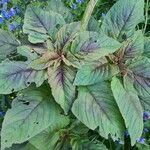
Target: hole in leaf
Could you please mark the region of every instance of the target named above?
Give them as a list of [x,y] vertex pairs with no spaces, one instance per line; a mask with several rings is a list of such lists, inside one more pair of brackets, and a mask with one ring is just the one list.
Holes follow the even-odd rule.
[[14,92],[14,89],[10,90],[13,92]]
[[7,143],[7,140],[5,140],[5,143]]
[[96,43],[97,41],[98,40],[93,41]]
[[122,35],[122,39],[125,40],[127,39],[127,37],[125,33]]
[[23,104],[25,105],[29,105],[31,103],[28,101],[24,101]]
[[32,84],[29,82],[27,82],[27,84]]

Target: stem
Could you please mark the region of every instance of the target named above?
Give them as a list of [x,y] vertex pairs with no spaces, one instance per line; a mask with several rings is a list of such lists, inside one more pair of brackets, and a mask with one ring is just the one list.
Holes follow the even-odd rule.
[[147,26],[148,20],[148,14],[149,4],[149,0],[147,0],[146,3],[146,9],[145,7],[146,11],[145,9],[145,15],[146,19],[145,20],[145,24],[143,32],[143,34],[145,34]]
[[97,0],[89,0],[91,1],[87,4],[89,5],[87,6],[83,16],[83,19],[81,21],[81,26],[80,31],[85,31],[87,27],[89,21],[93,11],[95,7],[97,2],[99,1]]

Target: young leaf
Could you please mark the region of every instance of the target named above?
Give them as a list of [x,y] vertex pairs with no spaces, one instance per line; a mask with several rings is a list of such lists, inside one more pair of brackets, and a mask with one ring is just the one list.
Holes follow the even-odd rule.
[[102,57],[105,56],[106,56],[114,52],[120,48],[121,46],[121,44],[115,40],[111,38],[110,38],[105,35],[101,33],[100,34],[95,32],[92,32],[86,31],[78,34],[72,44],[71,48],[71,52],[77,56],[83,57],[87,60],[90,61],[97,60]]
[[103,23],[101,27],[102,31],[107,34],[107,35],[112,37],[116,39],[120,39],[121,38],[124,40],[122,37],[124,34],[126,37],[130,37],[135,29],[136,25],[142,21],[144,20],[144,0],[119,0],[108,12],[105,17]]
[[53,39],[56,33],[61,26],[65,24],[65,22],[62,16],[59,14],[52,11],[48,11],[35,7],[31,5],[30,4],[27,8],[25,15],[25,19],[23,28],[24,32],[24,33],[29,34],[29,41],[32,43],[42,43],[48,39],[48,38],[52,38]]
[[117,66],[109,64],[106,59],[105,61],[104,59],[104,63],[103,61],[98,61],[84,65],[79,69],[76,75],[76,77],[74,83],[76,85],[89,85],[93,84],[106,80],[110,79],[111,77],[118,73],[119,73],[119,68],[118,70]]
[[111,86],[113,93],[115,99],[122,115],[124,119],[125,123],[131,138],[131,144],[132,146],[136,143],[137,139],[141,137],[143,129],[143,111],[138,97],[134,91],[133,93],[133,88],[131,84],[128,80],[123,80],[125,81],[125,85],[127,85],[130,87],[132,87],[132,89],[125,89],[124,87],[117,77],[114,77],[112,80]]
[[75,85],[74,87],[73,83],[75,76],[75,72],[74,68],[66,66],[62,64],[58,67],[49,67],[48,70],[48,81],[51,87],[52,93],[53,96],[57,103],[63,108],[65,113],[67,114],[70,109],[75,97]]
[[78,92],[78,97],[75,101],[73,105],[72,110],[73,114],[88,127],[93,130],[95,130],[98,126],[100,135],[106,138],[107,139],[110,133],[113,139],[118,138],[123,139],[123,134],[125,130],[124,123],[123,119],[120,113],[117,105],[113,97],[111,90],[110,84],[106,82],[100,82],[100,83],[93,85],[85,87],[79,87]]
[[68,44],[70,44],[76,35],[79,31],[80,27],[80,22],[74,22],[72,23],[64,25],[61,29],[60,27],[60,29],[56,35],[57,38],[55,39],[57,39],[55,44],[57,48],[58,51],[65,51],[69,50],[67,48]]
[[142,55],[144,48],[144,38],[142,32],[143,31],[137,31],[135,32],[133,37],[128,39],[127,42],[128,43],[126,47],[125,46],[124,54],[124,58],[127,59],[131,59],[139,56]]
[[37,70],[42,70],[48,68],[48,67],[53,65],[55,62],[60,56],[55,52],[45,52],[47,53],[43,54],[43,56],[37,59],[32,61],[30,65],[29,63],[29,67],[34,69]]
[[145,97],[150,97],[150,59],[145,57],[140,57],[138,58],[133,60],[129,66],[128,67],[132,72],[134,80],[134,86],[136,89],[138,93],[138,95]]
[[15,51],[20,44],[20,42],[10,33],[6,31],[0,29],[0,61],[4,60],[7,56],[8,55]]
[[19,93],[17,98],[13,101],[11,109],[7,111],[2,127],[2,133],[1,131],[2,141],[1,139],[2,150],[4,150],[4,148],[9,147],[14,143],[22,143],[42,132],[49,127],[53,127],[54,128],[56,122],[58,125],[58,120],[61,124],[61,122],[67,119],[68,121],[68,118],[60,114],[60,110],[57,106],[49,92],[48,88],[42,87],[40,88],[30,88]]
[[43,71],[38,71],[31,69],[28,68],[28,64],[26,62],[22,62],[16,61],[18,62],[6,60],[0,64],[0,93],[3,94],[9,94],[13,92],[21,90],[26,88],[32,83],[36,83],[36,86],[39,87],[47,78],[47,72],[42,70]]

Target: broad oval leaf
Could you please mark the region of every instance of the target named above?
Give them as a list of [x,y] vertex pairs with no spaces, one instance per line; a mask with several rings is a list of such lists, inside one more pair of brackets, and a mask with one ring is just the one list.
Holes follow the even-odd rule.
[[89,61],[97,60],[102,57],[105,56],[109,55],[109,54],[113,53],[121,47],[121,44],[117,41],[113,39],[108,37],[105,35],[101,33],[92,32],[88,31],[84,31],[86,32],[80,32],[73,41],[71,48],[71,52],[77,56],[82,57]]
[[0,65],[0,93],[3,94],[9,94],[13,92],[21,90],[27,88],[31,83],[35,83],[38,88],[47,78],[47,72],[42,70],[43,71],[38,71],[28,68],[28,64],[25,62],[24,62],[16,61],[18,62],[12,61],[7,60],[7,61],[2,62]]
[[124,80],[125,84],[132,88],[133,89],[125,89],[121,82],[120,81],[117,77],[115,77],[112,79],[111,86],[113,93],[114,97],[122,115],[124,119],[126,127],[127,128],[130,135],[131,141],[131,143],[132,147],[141,136],[143,131],[143,112],[141,104],[139,99],[135,92],[133,92],[134,90],[131,84],[133,84],[126,79]]
[[29,5],[26,10],[24,24],[23,29],[24,33],[29,34],[29,41],[32,43],[42,43],[48,39],[48,38],[52,38],[53,39],[56,33],[61,26],[65,24],[65,22],[62,16],[59,14],[52,11],[43,10],[43,9],[35,7],[36,6]]
[[93,63],[89,63],[85,65],[82,66],[78,71],[76,75],[76,77],[74,83],[76,85],[89,85],[104,81],[104,80],[108,80],[109,79],[113,76],[119,73],[119,68],[117,66],[109,64],[106,59],[103,61],[97,61]]
[[110,36],[116,39],[122,39],[122,36],[125,34],[126,37],[130,37],[134,31],[137,24],[144,20],[144,0],[119,0],[119,1],[115,3],[113,7],[109,10],[104,19],[103,23],[101,27],[101,30],[109,36]]
[[98,127],[100,135],[106,138],[107,139],[110,133],[113,139],[117,139],[118,138],[123,139],[123,134],[125,130],[124,122],[122,117],[119,111],[119,109],[113,97],[111,90],[110,84],[107,82],[100,82],[100,83],[93,85],[85,87],[79,87],[78,92],[78,97],[75,101],[73,105],[72,110],[73,114],[88,127],[93,130],[94,130]]
[[53,127],[54,128],[56,122],[60,121],[60,122],[67,118],[68,121],[68,118],[60,114],[61,111],[54,101],[52,97],[49,93],[50,92],[47,88],[43,87],[39,88],[30,88],[23,91],[19,93],[17,98],[13,101],[12,106],[12,108],[7,111],[2,127],[2,133],[1,131],[2,141],[1,139],[2,150],[7,147],[9,147],[14,143],[22,143],[26,141],[35,136],[49,127]]
[[62,64],[60,66],[56,67],[49,67],[48,70],[48,81],[51,87],[52,93],[53,96],[56,101],[63,109],[66,114],[67,114],[70,109],[75,98],[75,85],[73,85],[73,83],[75,76],[76,71],[75,70],[73,67],[69,67]]
[[14,52],[20,44],[20,42],[12,35],[13,34],[6,31],[0,29],[0,61],[4,60],[7,56],[8,55]]

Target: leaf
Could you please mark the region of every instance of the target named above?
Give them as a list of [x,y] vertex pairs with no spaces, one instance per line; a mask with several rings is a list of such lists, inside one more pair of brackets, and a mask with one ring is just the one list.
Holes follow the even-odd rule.
[[143,55],[146,57],[150,58],[150,38],[148,37],[147,36],[144,40],[144,51]]
[[42,133],[34,137],[30,140],[31,145],[32,144],[40,150],[48,150],[52,149],[52,150],[54,149],[56,145],[59,140],[60,137],[59,132],[54,133],[50,133],[45,131],[45,132]]
[[52,11],[47,11],[40,8],[38,8],[35,6],[29,5],[26,10],[25,17],[25,19],[23,29],[24,33],[29,34],[29,41],[32,43],[41,43],[45,41],[49,38],[54,38],[54,36],[60,27],[65,24],[65,22],[62,16],[59,14]]
[[68,117],[63,117],[62,119],[56,120],[54,125],[52,125],[42,132],[29,140],[30,143],[36,147],[41,150],[47,150],[54,149],[56,145],[60,138],[60,131],[58,131],[62,128],[66,127],[69,123],[69,119],[66,118]]
[[140,23],[140,22],[144,20],[144,0],[119,0],[108,12],[105,17],[101,27],[101,30],[106,34],[111,37],[116,38],[114,39],[119,39],[123,40],[125,39],[121,36],[129,37],[132,35],[135,29],[136,25]]
[[91,17],[91,18],[88,24],[88,28],[87,26],[88,29],[86,30],[91,31],[99,32],[100,30],[98,22],[94,17]]
[[77,56],[80,57],[82,57],[89,61],[97,60],[102,57],[105,56],[106,56],[114,52],[120,48],[121,46],[121,44],[115,40],[110,38],[103,34],[101,34],[94,32],[85,31],[78,34],[72,44],[71,48],[71,52]]
[[30,61],[37,59],[38,57],[37,53],[34,52],[31,47],[27,46],[23,45],[25,46],[19,46],[17,49],[17,53],[18,53],[23,56],[25,56],[28,60],[28,62],[32,62]]
[[39,88],[29,88],[19,93],[17,98],[13,101],[12,106],[12,108],[7,111],[2,127],[2,133],[1,131],[2,141],[1,139],[2,150],[7,147],[10,147],[13,143],[17,144],[22,143],[26,141],[40,133],[49,127],[51,127],[55,126],[55,123],[59,121],[61,123],[64,119],[66,120],[67,119],[68,121],[68,118],[60,114],[60,110],[54,102],[54,101],[51,95],[49,94],[50,92],[47,88],[43,87]]
[[123,117],[127,128],[130,135],[131,140],[131,144],[132,146],[136,143],[137,139],[141,137],[143,130],[143,111],[138,97],[134,91],[130,81],[129,82],[128,78],[124,80],[126,86],[127,85],[129,86],[127,87],[132,87],[132,88],[128,89],[125,89],[124,87],[117,77],[114,77],[112,80],[111,86],[113,93],[115,99],[118,106]]
[[73,105],[72,110],[73,114],[90,129],[95,130],[97,127],[99,130],[100,135],[106,138],[107,139],[109,134],[111,134],[112,138],[114,139],[118,138],[123,139],[123,134],[125,130],[124,123],[123,119],[120,113],[117,105],[114,99],[111,91],[110,84],[107,82],[100,82],[100,83],[85,87],[79,87],[78,92],[78,96]]
[[27,143],[19,144],[13,144],[13,146],[9,148],[4,149],[6,150],[40,150],[34,147],[34,146],[29,143],[25,142]]
[[27,88],[31,83],[35,83],[37,87],[41,86],[41,85],[47,78],[47,72],[45,71],[38,71],[31,69],[28,68],[28,64],[26,62],[16,61],[18,62],[12,61],[7,61],[9,60],[2,62],[0,65],[0,93],[3,94],[9,94],[13,92],[14,92]]
[[101,142],[94,140],[96,141],[91,141],[87,138],[80,137],[76,139],[73,139],[72,146],[73,144],[72,149],[75,150],[85,150],[83,149],[87,150],[85,149],[92,150],[107,150],[106,146],[102,143],[99,143]]
[[48,68],[48,67],[53,65],[57,59],[59,59],[60,56],[55,52],[45,52],[47,53],[43,54],[43,56],[37,59],[32,61],[29,65],[29,69],[30,68],[37,70],[42,70]]
[[6,31],[0,29],[0,61],[4,60],[7,56],[15,51],[20,44],[20,42],[10,33]]
[[107,61],[108,60],[103,60],[105,61],[95,61],[97,62],[87,64],[82,66],[78,71],[76,75],[76,77],[74,83],[76,85],[89,85],[104,81],[104,80],[108,80],[109,79],[116,74],[119,73],[119,69],[114,65],[109,64]]
[[80,22],[74,22],[72,23],[64,25],[61,29],[60,27],[60,29],[56,35],[57,38],[55,39],[57,39],[55,44],[57,48],[58,51],[68,51],[68,45],[70,45],[70,44],[79,31],[80,29]]
[[130,64],[128,67],[132,72],[132,73],[134,80],[134,86],[138,93],[138,95],[145,97],[150,97],[150,59],[145,57],[141,57],[134,59]]
[[144,111],[150,111],[150,98],[149,97],[145,97],[139,96],[140,101]]
[[51,10],[57,13],[62,15],[65,19],[66,22],[71,22],[72,20],[72,13],[71,15],[70,11],[64,4],[61,0],[49,0],[48,3],[47,9],[50,10]]
[[139,56],[142,55],[144,48],[144,37],[142,33],[142,31],[136,31],[133,37],[128,39],[127,42],[128,43],[126,47],[125,46],[124,54],[124,58],[127,59],[131,59]]
[[75,98],[75,86],[73,85],[73,81],[75,77],[75,72],[74,68],[66,66],[62,64],[60,66],[55,68],[56,67],[49,67],[48,70],[48,77],[49,75],[48,81],[51,87],[52,93],[56,102],[61,106],[66,114],[70,109],[73,102]]

